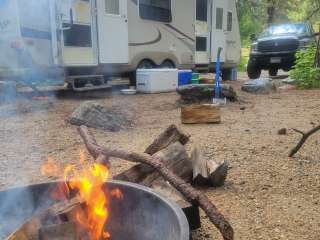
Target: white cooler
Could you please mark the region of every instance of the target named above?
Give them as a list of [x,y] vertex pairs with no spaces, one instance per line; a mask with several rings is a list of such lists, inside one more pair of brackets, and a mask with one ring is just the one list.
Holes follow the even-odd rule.
[[136,83],[137,91],[143,93],[156,93],[176,91],[176,90],[178,86],[178,69],[138,69],[137,72],[136,77],[137,81]]

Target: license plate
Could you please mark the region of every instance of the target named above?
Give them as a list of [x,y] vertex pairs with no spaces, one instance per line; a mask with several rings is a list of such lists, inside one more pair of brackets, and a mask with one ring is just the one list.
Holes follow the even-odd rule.
[[279,57],[273,57],[275,58],[270,58],[270,63],[281,63],[281,58]]

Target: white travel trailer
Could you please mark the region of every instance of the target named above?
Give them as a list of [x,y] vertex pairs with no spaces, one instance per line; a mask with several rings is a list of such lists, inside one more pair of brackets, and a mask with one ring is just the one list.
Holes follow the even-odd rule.
[[0,78],[19,78],[26,82],[32,83],[46,79],[64,79],[76,90],[88,90],[107,86],[104,76],[121,75],[128,75],[133,79],[136,68],[174,68],[189,69],[198,66],[214,67],[217,49],[222,46],[222,67],[225,73],[237,66],[240,59],[240,39],[236,8],[236,0],[0,0]]

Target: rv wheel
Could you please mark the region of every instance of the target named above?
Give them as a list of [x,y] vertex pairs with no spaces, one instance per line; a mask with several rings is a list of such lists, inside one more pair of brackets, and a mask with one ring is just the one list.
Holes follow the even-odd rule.
[[137,68],[140,69],[151,69],[155,67],[155,65],[152,61],[148,60],[144,60],[141,62],[140,63]]
[[171,61],[169,60],[165,60],[160,66],[160,68],[167,68],[171,69],[175,68],[175,64]]
[[[137,68],[138,69],[150,69],[155,68],[155,64],[150,60],[144,60],[140,62]],[[136,71],[134,71],[129,73],[129,77],[130,85],[132,86],[136,86]]]

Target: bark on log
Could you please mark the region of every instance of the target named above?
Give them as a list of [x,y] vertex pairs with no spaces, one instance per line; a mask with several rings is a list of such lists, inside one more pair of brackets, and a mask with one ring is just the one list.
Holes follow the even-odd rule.
[[[190,160],[186,150],[183,145],[180,144],[182,143],[176,142],[165,149],[155,154],[155,156],[161,159],[162,159],[164,165],[169,169],[175,174],[180,177],[187,182],[191,182],[192,178],[192,165],[191,160]],[[152,186],[152,183],[161,178],[161,174],[156,171],[153,171],[153,172],[147,175],[145,179],[144,179],[139,183],[141,184],[148,187]]]
[[225,240],[234,240],[234,234],[233,229],[229,223],[212,202],[208,198],[208,197],[201,192],[195,189],[189,184],[187,184],[184,180],[177,176],[173,173],[165,166],[160,158],[155,156],[151,156],[147,154],[142,154],[133,152],[129,152],[117,149],[108,148],[100,146],[97,144],[93,136],[89,131],[87,127],[81,126],[79,129],[79,133],[83,139],[86,146],[90,152],[94,152],[95,155],[103,154],[107,157],[113,157],[130,161],[138,163],[143,163],[148,165],[152,167],[156,170],[173,186],[190,202],[199,205],[204,211],[213,224],[215,225],[222,235]]
[[228,167],[229,165],[227,161],[221,164],[219,164],[214,161],[203,156],[201,149],[197,146],[198,147],[194,147],[193,152],[192,150],[191,158],[193,166],[193,182],[197,185],[209,185],[213,187],[218,187],[223,186],[227,176],[228,172]]
[[220,123],[221,121],[220,107],[212,104],[204,104],[200,105],[196,105],[186,106],[181,107],[181,120],[183,124],[191,124],[212,123]]
[[290,152],[289,157],[293,157],[303,146],[308,139],[308,138],[314,134],[318,131],[320,130],[320,125],[318,126],[317,126],[306,133],[302,131],[297,129],[292,129],[296,132],[301,134],[302,136],[302,137],[298,143]]
[[[146,148],[145,153],[152,155],[158,152],[172,144],[179,141],[183,145],[187,144],[189,140],[190,136],[184,133],[174,125],[171,125],[162,133],[157,137],[151,145]],[[114,177],[114,179],[138,183],[142,182],[148,175],[154,172],[153,168],[145,164],[139,164],[120,174]]]
[[179,142],[183,145],[187,144],[189,140],[190,136],[190,135],[183,133],[177,126],[173,125],[171,125],[162,133],[157,137],[151,145],[146,148],[145,153],[152,155],[158,152],[167,147],[171,144],[178,141]]
[[[213,84],[199,84],[195,85],[188,85],[180,87],[176,90],[181,97],[181,101],[188,104],[192,103],[211,102],[214,97],[215,91],[215,85]],[[237,101],[237,94],[230,84],[222,84],[221,87],[221,96],[226,98],[231,101]]]

